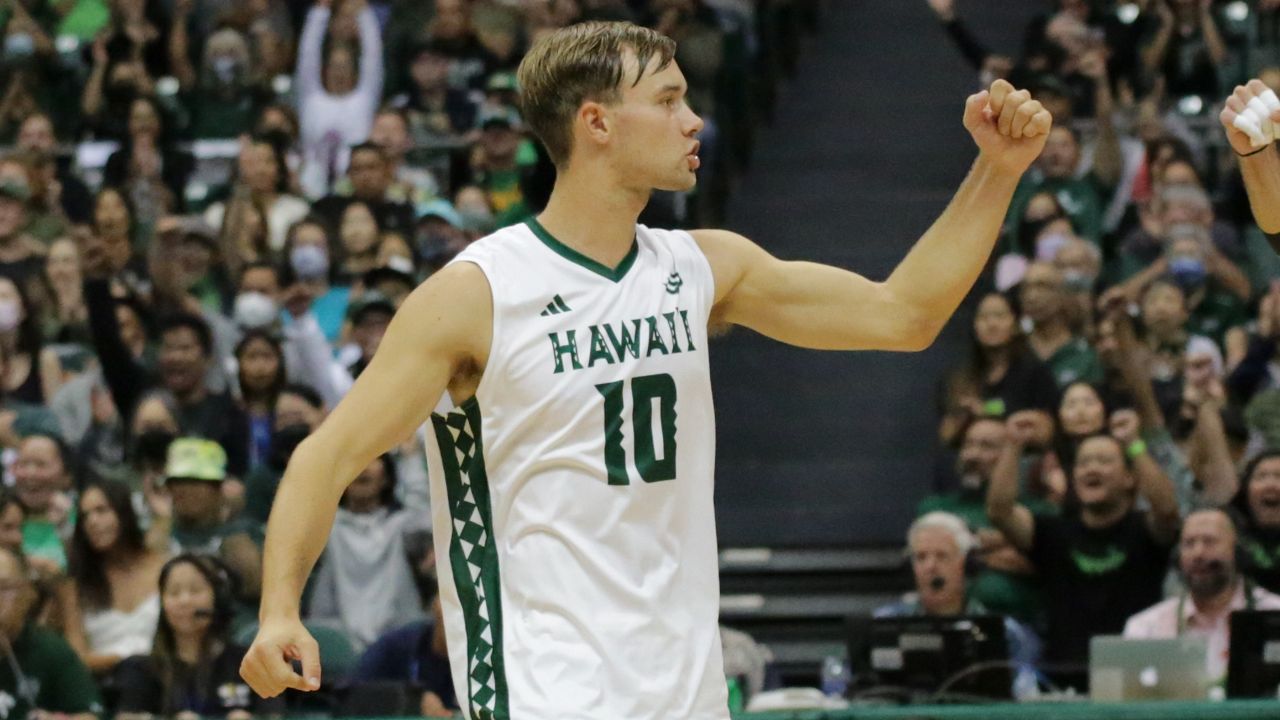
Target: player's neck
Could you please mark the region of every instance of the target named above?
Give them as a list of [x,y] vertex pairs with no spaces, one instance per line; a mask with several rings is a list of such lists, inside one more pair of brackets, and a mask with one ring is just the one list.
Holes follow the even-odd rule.
[[634,242],[636,220],[649,200],[649,191],[641,192],[621,186],[610,177],[604,177],[588,168],[566,171],[559,176],[545,209],[537,219],[556,240],[608,267],[615,267],[629,252]]

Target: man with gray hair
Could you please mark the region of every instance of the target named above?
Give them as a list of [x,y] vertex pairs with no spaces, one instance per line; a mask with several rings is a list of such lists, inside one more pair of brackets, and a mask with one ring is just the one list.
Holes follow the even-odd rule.
[[[993,614],[977,600],[969,596],[965,562],[977,545],[977,540],[958,516],[942,511],[924,513],[909,526],[907,553],[911,563],[916,590],[898,602],[878,608],[874,613],[875,617],[924,616],[941,617]],[[1039,659],[1040,643],[1035,634],[1019,622],[1005,616],[1005,627],[1010,659],[1019,666],[1019,672],[1033,671]]]
[[1248,280],[1238,265],[1247,258],[1237,231],[1228,223],[1216,219],[1210,197],[1202,187],[1189,183],[1175,183],[1162,186],[1148,206],[1141,211],[1141,224],[1126,237],[1120,246],[1119,259],[1119,279],[1128,282],[1136,282],[1141,288],[1170,270],[1161,262],[1169,241],[1169,233],[1178,225],[1189,224],[1203,228],[1208,234],[1207,250],[1213,257],[1213,266],[1233,290],[1238,292],[1249,287]]

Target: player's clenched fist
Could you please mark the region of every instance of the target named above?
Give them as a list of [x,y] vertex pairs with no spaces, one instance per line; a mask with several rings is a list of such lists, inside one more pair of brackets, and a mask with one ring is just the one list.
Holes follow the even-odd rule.
[[[267,620],[262,622],[255,640],[243,659],[240,670],[241,676],[256,693],[265,698],[275,697],[287,689],[310,692],[320,688],[320,663],[317,643],[299,620],[278,621]],[[301,661],[302,675],[295,672],[292,665],[293,660]]]
[[1040,154],[1052,126],[1052,115],[1025,90],[1017,90],[1009,83],[1002,79],[994,82],[989,89],[970,96],[965,105],[964,126],[971,133],[985,160],[1001,168],[1021,175]]
[[1259,80],[1255,79],[1243,86],[1237,86],[1232,95],[1228,97],[1219,117],[1233,150],[1240,155],[1247,155],[1272,144],[1280,135],[1280,100],[1275,92]]

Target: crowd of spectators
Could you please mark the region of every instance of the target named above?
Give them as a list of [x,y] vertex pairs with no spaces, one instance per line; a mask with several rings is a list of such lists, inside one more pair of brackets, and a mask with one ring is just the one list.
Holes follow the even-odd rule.
[[[1280,236],[1268,236],[1252,221],[1234,153],[1218,123],[1218,111],[1235,86],[1255,77],[1280,90],[1280,4],[1271,0],[1055,0],[1028,26],[1017,58],[994,54],[964,21],[963,0],[927,0],[949,37],[985,82],[1005,76],[1052,110],[1056,121],[1039,160],[1019,185],[988,273],[975,291],[969,354],[940,379],[937,400],[942,455],[934,494],[922,501],[909,544],[919,592],[913,612],[946,615],[977,607],[1008,616],[1035,636],[1040,657],[1028,661],[1059,687],[1084,685],[1091,637],[1104,635],[1167,639],[1185,633],[1208,638],[1207,672],[1214,682],[1223,679],[1229,650],[1227,617],[1233,610],[1280,608],[1280,363],[1275,356],[1280,334]],[[968,555],[975,572],[959,571]]]
[[30,709],[75,716],[230,715],[342,709],[344,688],[385,681],[398,689],[376,693],[388,711],[448,717],[456,708],[439,619],[421,438],[414,436],[364,470],[342,499],[329,544],[304,598],[304,620],[322,647],[326,694],[263,702],[238,677],[239,661],[256,628],[264,527],[289,456],[367,367],[395,310],[413,288],[477,237],[532,216],[548,197],[554,168],[521,121],[514,70],[531,42],[559,27],[585,20],[628,20],[652,26],[677,40],[691,105],[706,120],[700,188],[694,193],[658,193],[643,221],[666,227],[715,221],[731,180],[749,158],[753,126],[770,111],[776,78],[792,70],[799,35],[812,24],[813,2],[749,0],[14,0],[0,9],[0,442],[5,491],[0,494],[0,647],[0,718],[26,717]]

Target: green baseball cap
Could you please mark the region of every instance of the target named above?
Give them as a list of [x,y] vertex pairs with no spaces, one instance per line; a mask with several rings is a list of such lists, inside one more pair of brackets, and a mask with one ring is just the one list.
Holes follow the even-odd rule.
[[218,482],[225,480],[226,474],[227,457],[225,451],[217,442],[201,438],[187,437],[176,439],[169,445],[165,470],[166,480],[196,480]]

